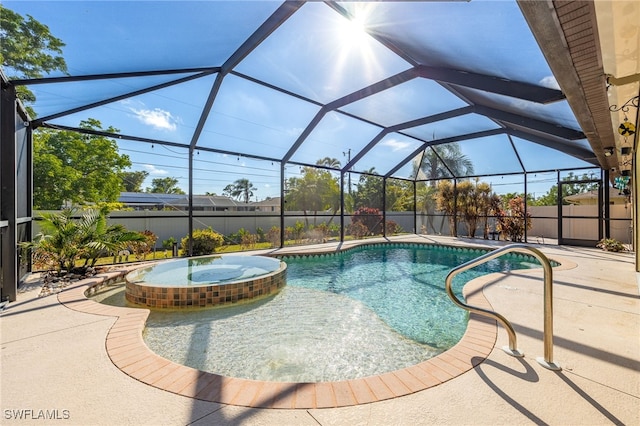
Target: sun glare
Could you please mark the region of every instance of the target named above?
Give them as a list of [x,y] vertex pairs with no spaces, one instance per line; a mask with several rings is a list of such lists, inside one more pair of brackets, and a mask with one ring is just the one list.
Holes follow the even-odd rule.
[[368,35],[365,27],[365,23],[363,19],[356,17],[350,20],[348,19],[344,20],[339,31],[339,37],[344,44],[350,47],[356,47],[361,46],[366,42]]

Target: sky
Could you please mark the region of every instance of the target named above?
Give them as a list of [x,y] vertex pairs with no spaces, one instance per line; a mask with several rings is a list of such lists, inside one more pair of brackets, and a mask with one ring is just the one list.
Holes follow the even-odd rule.
[[[311,164],[324,157],[337,158],[343,166],[386,127],[466,106],[467,102],[432,80],[415,78],[320,116],[322,105],[340,99],[350,93],[411,68],[411,64],[368,35],[394,35],[407,46],[418,47],[415,59],[423,64],[477,72],[549,87],[558,87],[514,1],[475,1],[458,3],[391,3],[343,4],[356,18],[351,22],[322,2],[307,3],[243,59],[222,81],[196,146],[213,149],[218,153],[196,150],[194,157],[194,194],[222,193],[224,187],[240,178],[247,178],[256,186],[255,199],[280,196],[280,160],[286,156],[292,161]],[[71,76],[220,66],[279,6],[281,2],[251,1],[20,1],[3,1],[4,6],[24,16],[29,13],[65,43],[64,56]],[[215,73],[148,93],[121,99],[102,106],[46,121],[76,127],[82,119],[97,118],[104,127],[114,126],[124,134],[189,145],[215,82]],[[415,138],[429,141],[497,127],[495,122],[477,114],[467,114],[443,121],[387,134],[355,164],[353,170],[386,173],[400,161],[407,161],[393,176],[408,177],[413,173],[409,155],[423,143]],[[522,171],[514,146],[527,171],[589,166],[584,162],[517,138],[498,135],[460,142],[463,154],[473,159],[476,174],[512,173]],[[193,71],[172,75],[31,86],[38,99],[35,108],[40,118],[70,109],[173,80],[194,75]],[[142,188],[150,186],[152,178],[175,177],[183,190],[188,191],[188,151],[180,147],[119,140],[120,153],[130,156],[133,170],[150,173]],[[566,101],[544,106],[508,97],[477,93],[507,108],[577,129],[577,124]],[[494,188],[501,192],[521,192],[523,176],[497,179]],[[296,151],[289,151],[311,121],[320,117],[317,124]],[[529,192],[545,193],[550,185],[547,178],[530,184]],[[300,165],[286,164],[285,177],[299,176]],[[253,81],[246,76],[289,91],[282,93]]]

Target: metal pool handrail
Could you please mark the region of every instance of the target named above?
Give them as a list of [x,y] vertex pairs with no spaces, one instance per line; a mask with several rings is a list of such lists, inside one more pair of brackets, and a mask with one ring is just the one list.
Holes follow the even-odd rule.
[[509,347],[503,347],[504,351],[513,356],[522,357],[523,353],[517,349],[517,339],[515,331],[509,321],[503,316],[497,312],[469,305],[459,300],[452,291],[452,279],[458,274],[508,253],[515,252],[531,254],[537,258],[543,266],[544,276],[544,358],[538,356],[537,361],[546,368],[553,370],[562,370],[559,366],[553,362],[553,299],[552,291],[553,276],[551,264],[547,257],[539,250],[524,244],[511,244],[488,253],[456,267],[449,272],[445,280],[447,294],[455,304],[464,309],[485,316],[493,318],[499,321],[507,331],[509,338]]

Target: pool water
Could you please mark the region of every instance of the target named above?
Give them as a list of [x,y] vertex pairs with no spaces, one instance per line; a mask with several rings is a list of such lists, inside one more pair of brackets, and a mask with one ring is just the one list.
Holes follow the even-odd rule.
[[[400,246],[379,245],[359,248],[331,255],[282,258],[288,265],[287,286],[276,296],[253,303],[199,311],[177,312],[152,311],[144,333],[145,342],[154,352],[175,362],[226,376],[269,381],[314,382],[346,380],[384,373],[418,364],[450,348],[460,340],[466,328],[468,314],[450,301],[444,289],[445,277],[451,268],[486,253],[480,250],[458,249],[435,246],[406,245]],[[457,276],[452,284],[459,296],[463,285],[472,278],[489,273],[540,266],[531,257],[513,255],[499,258]]]
[[261,276],[277,271],[280,267],[280,260],[263,256],[229,255],[186,258],[157,263],[151,266],[134,270],[127,275],[127,280],[145,285],[159,287],[185,287],[242,281]]

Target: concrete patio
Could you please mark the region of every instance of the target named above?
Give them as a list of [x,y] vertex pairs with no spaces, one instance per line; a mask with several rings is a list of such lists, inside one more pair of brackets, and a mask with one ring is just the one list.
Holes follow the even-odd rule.
[[[524,358],[511,357],[499,349],[508,343],[506,331],[499,326],[493,350],[485,360],[467,372],[435,386],[403,396],[376,402],[337,408],[275,409],[250,408],[190,398],[150,386],[127,375],[114,364],[107,351],[106,338],[118,318],[112,316],[92,314],[70,309],[60,302],[71,288],[56,295],[41,297],[37,283],[25,286],[16,301],[0,313],[1,341],[1,424],[69,424],[88,425],[165,424],[338,425],[503,424],[598,425],[607,424],[640,425],[640,300],[632,253],[606,253],[597,249],[545,245],[536,247],[563,266],[554,269],[554,359],[563,369],[558,372],[546,370],[535,359],[543,355],[542,270],[517,271],[506,274],[493,274],[474,281],[494,309],[512,322],[518,335],[518,346],[525,354]],[[415,235],[391,239],[395,240],[467,245],[505,243]],[[336,250],[336,244],[325,244],[322,250]]]

